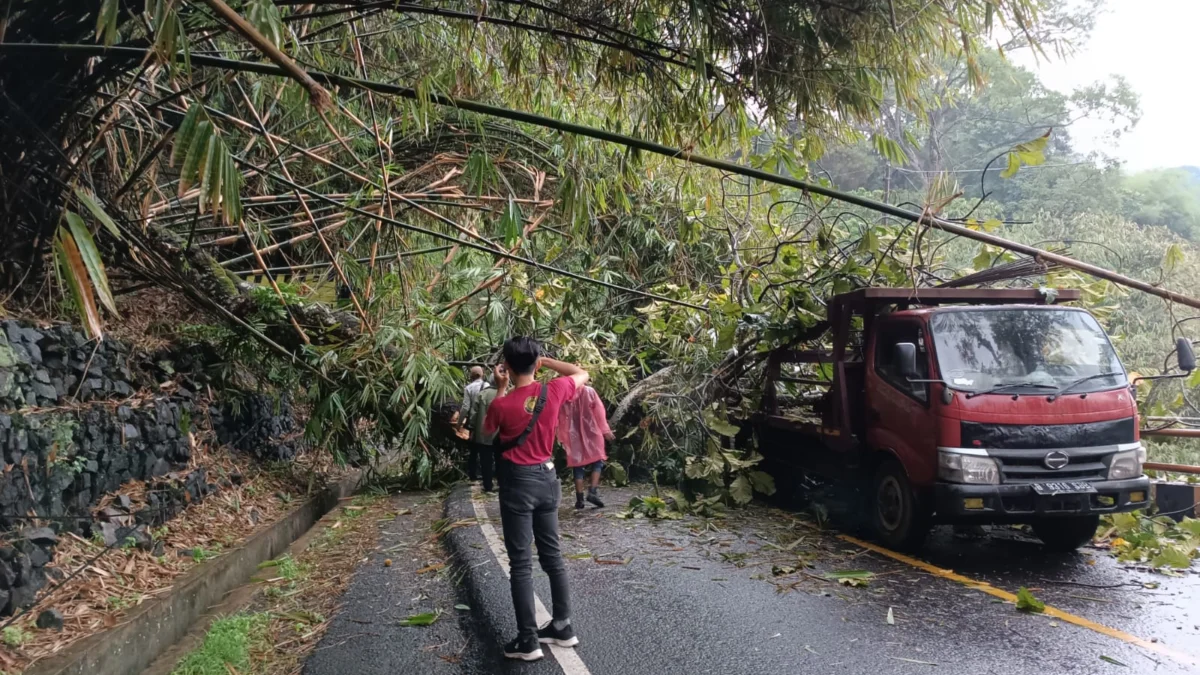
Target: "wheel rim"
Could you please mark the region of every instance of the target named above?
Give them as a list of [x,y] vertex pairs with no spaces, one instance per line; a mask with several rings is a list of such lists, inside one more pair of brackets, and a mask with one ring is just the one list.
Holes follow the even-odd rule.
[[899,481],[893,476],[886,476],[880,482],[877,494],[877,508],[881,523],[886,530],[893,531],[898,529],[903,518],[904,509],[902,491]]

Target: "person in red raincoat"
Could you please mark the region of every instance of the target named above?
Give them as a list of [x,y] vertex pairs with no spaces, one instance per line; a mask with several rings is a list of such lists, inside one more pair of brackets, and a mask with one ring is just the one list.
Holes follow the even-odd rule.
[[558,441],[565,447],[568,467],[573,468],[576,490],[576,509],[583,509],[585,480],[590,472],[591,478],[586,497],[587,501],[599,508],[605,507],[599,496],[598,488],[601,475],[607,456],[605,450],[605,439],[613,440],[613,435],[607,422],[604,406],[595,390],[587,385],[576,390],[574,397],[560,408],[557,435]]

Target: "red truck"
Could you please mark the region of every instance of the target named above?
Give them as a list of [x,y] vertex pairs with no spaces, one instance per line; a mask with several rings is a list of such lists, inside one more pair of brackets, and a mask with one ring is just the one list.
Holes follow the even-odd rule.
[[[882,542],[897,549],[918,549],[934,523],[975,524],[1028,523],[1050,550],[1072,550],[1092,539],[1101,515],[1148,507],[1149,481],[1141,468],[1146,455],[1140,441],[1135,391],[1103,328],[1088,311],[1059,304],[1080,299],[1078,290],[866,288],[834,297],[828,306],[828,321],[809,334],[831,333],[833,350],[779,349],[768,354],[761,407],[753,425],[768,466],[793,477],[802,472],[859,481],[866,489],[873,530]],[[1189,371],[1196,365],[1189,341],[1181,339],[1177,346],[1180,370]]]

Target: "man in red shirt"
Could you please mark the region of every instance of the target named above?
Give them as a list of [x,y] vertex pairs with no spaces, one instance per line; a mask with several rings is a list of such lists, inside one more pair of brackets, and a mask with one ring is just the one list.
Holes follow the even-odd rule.
[[[499,498],[504,538],[510,565],[510,582],[519,635],[504,647],[504,656],[532,662],[544,656],[539,644],[552,644],[569,647],[579,644],[570,621],[569,587],[559,542],[558,513],[562,490],[551,457],[560,407],[588,382],[588,373],[575,365],[541,357],[538,343],[529,337],[513,337],[503,345],[504,363],[495,370],[496,397],[489,407],[484,423],[485,433],[499,433],[498,444],[501,449]],[[553,621],[539,629],[536,622],[532,574],[531,540],[536,542],[541,567],[548,576],[552,588]],[[542,366],[554,371],[560,375],[545,385],[536,381],[535,373]]]

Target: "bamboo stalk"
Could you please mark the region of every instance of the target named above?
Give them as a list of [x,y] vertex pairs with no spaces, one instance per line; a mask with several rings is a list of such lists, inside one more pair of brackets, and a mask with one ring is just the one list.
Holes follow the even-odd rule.
[[322,113],[331,106],[332,100],[328,92],[289,57],[240,15],[222,0],[201,0],[220,16],[228,22],[256,48],[272,61],[288,76],[300,83],[309,93],[310,101],[318,111]]

